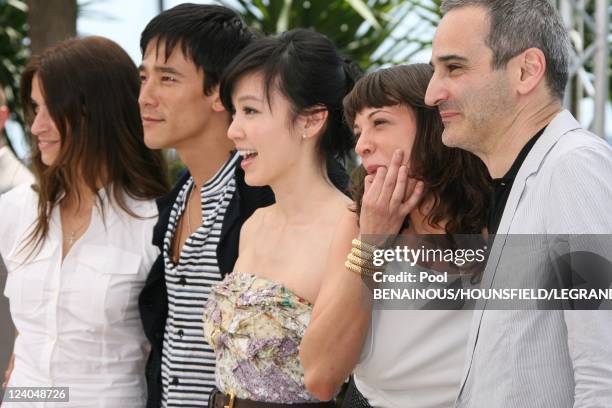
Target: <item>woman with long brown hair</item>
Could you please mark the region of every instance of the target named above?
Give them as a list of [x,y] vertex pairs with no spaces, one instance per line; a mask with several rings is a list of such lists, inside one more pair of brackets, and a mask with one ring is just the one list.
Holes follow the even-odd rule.
[[[356,150],[363,163],[358,170],[354,212],[347,211],[335,235],[328,264],[328,276],[323,284],[300,348],[300,357],[305,369],[305,380],[309,391],[322,400],[331,397],[353,371],[354,379],[344,405],[351,408],[372,406],[390,408],[452,406],[458,390],[471,315],[468,310],[452,310],[462,305],[443,303],[394,302],[374,299],[371,289],[386,289],[389,285],[380,282],[384,278],[405,278],[404,272],[426,271],[437,278],[440,267],[447,269],[457,285],[476,268],[461,268],[447,264],[445,259],[413,259],[414,264],[394,262],[383,269],[381,253],[375,246],[406,244],[406,248],[434,254],[449,250],[459,255],[465,243],[485,244],[483,238],[489,194],[489,180],[483,163],[475,156],[462,150],[444,147],[441,138],[443,126],[438,111],[425,105],[424,96],[433,71],[427,64],[413,64],[380,70],[363,77],[344,100],[345,116],[357,139]],[[418,286],[418,282],[409,280],[394,287],[400,289]],[[471,234],[471,241],[462,234]]]
[[7,265],[8,274],[5,292],[10,301],[11,314],[17,330],[12,369],[7,387],[38,386],[68,386],[70,406],[144,406],[146,391],[143,376],[147,345],[138,314],[137,296],[158,253],[151,240],[157,212],[154,200],[168,191],[164,161],[160,153],[146,149],[138,106],[139,80],[137,69],[127,54],[115,43],[100,36],[67,40],[32,58],[22,74],[21,98],[33,138],[33,168],[38,179],[34,185],[17,188],[0,197],[0,252]]

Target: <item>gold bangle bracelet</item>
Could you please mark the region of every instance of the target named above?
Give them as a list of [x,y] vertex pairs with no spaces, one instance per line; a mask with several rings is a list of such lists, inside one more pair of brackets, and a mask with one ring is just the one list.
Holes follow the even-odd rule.
[[372,253],[378,249],[375,245],[371,245],[356,238],[352,240],[352,243],[353,247],[369,253]]
[[357,257],[351,253],[349,253],[346,260],[345,264],[348,263],[359,269],[363,272],[371,275],[376,272],[380,272],[384,271],[384,267],[376,267],[372,262],[366,261]]
[[369,261],[373,260],[374,256],[372,253],[366,252],[354,247],[352,248],[351,249],[351,253],[356,256],[362,259]]
[[372,277],[373,273],[368,271],[366,268],[363,268],[353,264],[349,261],[347,261],[349,260],[345,261],[345,267],[350,271],[358,275]]
[[351,263],[360,267],[363,267],[374,270],[376,267],[373,263],[372,261],[366,260],[355,256],[352,252],[348,254],[347,259]]

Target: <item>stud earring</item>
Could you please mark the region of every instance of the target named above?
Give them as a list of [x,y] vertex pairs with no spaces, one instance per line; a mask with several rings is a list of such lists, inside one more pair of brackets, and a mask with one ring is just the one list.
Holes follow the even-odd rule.
[[302,135],[302,139],[307,139],[307,135],[305,131],[304,131]]

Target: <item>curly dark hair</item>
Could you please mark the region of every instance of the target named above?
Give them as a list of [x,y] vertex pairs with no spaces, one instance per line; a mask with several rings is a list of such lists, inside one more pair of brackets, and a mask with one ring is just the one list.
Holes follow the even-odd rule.
[[[442,142],[443,125],[437,109],[426,105],[424,99],[428,84],[433,72],[429,64],[412,64],[378,70],[361,78],[344,100],[344,112],[347,123],[352,127],[357,113],[366,107],[380,107],[404,104],[414,111],[416,119],[416,137],[410,156],[411,176],[424,182],[426,195],[433,198],[433,206],[426,216],[428,224],[438,227],[442,221],[446,221],[445,228],[447,234],[480,234],[486,225],[487,214],[491,191],[491,181],[484,163],[472,153],[456,148],[446,147]],[[367,173],[361,165],[353,175],[353,197],[355,201],[356,212],[360,213],[364,187],[364,179]],[[404,226],[409,225],[407,216]]]

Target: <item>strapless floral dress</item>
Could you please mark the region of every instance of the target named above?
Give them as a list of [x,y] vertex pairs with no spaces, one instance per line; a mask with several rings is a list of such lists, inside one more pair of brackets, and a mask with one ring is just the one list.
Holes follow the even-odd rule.
[[313,306],[280,284],[247,273],[232,272],[220,283],[212,288],[209,299],[205,305],[203,319],[205,340],[214,348],[216,356],[216,386],[223,392],[233,392],[237,397],[260,401],[278,403],[296,403],[319,402],[305,389],[304,372],[299,359],[299,345],[309,322]]

